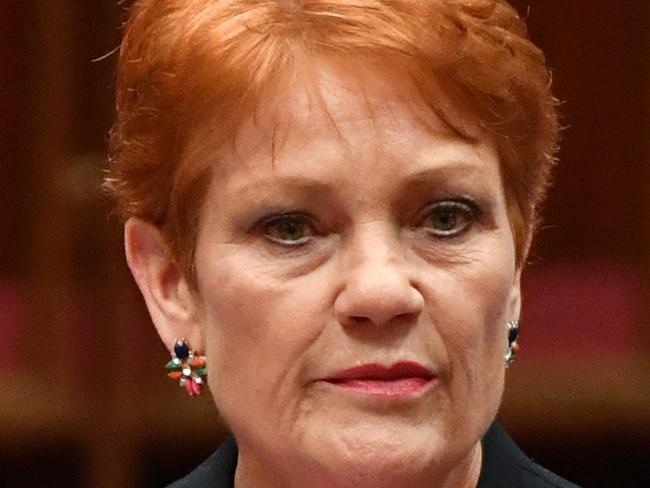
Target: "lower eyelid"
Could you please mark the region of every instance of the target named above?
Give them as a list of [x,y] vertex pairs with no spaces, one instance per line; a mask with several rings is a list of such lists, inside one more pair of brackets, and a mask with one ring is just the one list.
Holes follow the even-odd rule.
[[288,241],[277,238],[274,238],[264,233],[263,237],[268,241],[274,244],[277,244],[283,247],[290,248],[295,248],[304,246],[312,240],[312,236],[307,236],[295,241]]
[[294,219],[300,221],[300,225],[304,226],[302,235],[297,239],[283,239],[274,232],[269,232],[269,227],[273,227],[274,223],[282,224],[284,216],[272,217],[269,219],[263,220],[258,231],[258,235],[264,239],[270,249],[275,253],[295,253],[309,250],[319,234],[312,220],[307,216],[294,216],[288,215],[286,218],[290,220]]

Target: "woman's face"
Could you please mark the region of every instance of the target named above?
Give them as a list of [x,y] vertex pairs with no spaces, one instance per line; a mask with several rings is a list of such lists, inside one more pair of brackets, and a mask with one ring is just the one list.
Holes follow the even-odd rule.
[[[238,439],[240,450],[238,474],[242,479],[260,477],[295,480],[296,486],[344,486],[343,480],[361,486],[394,486],[397,479],[416,487],[419,477],[458,473],[480,463],[479,441],[497,411],[503,388],[506,323],[518,314],[518,274],[496,151],[477,129],[457,120],[463,135],[449,128],[424,103],[397,68],[319,60],[309,76],[297,77],[263,101],[261,111],[240,130],[234,148],[214,152],[215,170],[201,216],[195,259],[198,287],[196,305],[208,360],[209,384],[221,413]],[[210,152],[209,140],[200,142]]]

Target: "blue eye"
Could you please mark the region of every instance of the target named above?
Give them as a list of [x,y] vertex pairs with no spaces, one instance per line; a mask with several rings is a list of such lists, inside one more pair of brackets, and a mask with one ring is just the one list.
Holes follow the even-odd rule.
[[462,233],[469,228],[476,216],[477,212],[474,206],[467,202],[456,200],[447,200],[434,203],[427,210],[423,225],[426,231],[432,235],[438,237],[454,237]]
[[301,214],[284,214],[271,217],[263,222],[262,227],[264,237],[273,242],[284,245],[295,246],[299,246],[305,244],[314,233],[312,228],[306,216]]

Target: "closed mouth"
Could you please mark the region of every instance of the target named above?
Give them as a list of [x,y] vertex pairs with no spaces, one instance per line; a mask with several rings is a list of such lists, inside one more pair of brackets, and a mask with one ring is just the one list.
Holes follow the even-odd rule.
[[360,393],[390,397],[416,394],[420,392],[435,379],[435,373],[415,361],[400,361],[388,367],[377,363],[367,364],[343,370],[329,377],[323,379],[323,381]]

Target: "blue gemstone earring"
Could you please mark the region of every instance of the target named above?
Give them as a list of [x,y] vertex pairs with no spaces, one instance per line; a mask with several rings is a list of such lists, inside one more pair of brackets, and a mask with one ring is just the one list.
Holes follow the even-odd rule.
[[165,367],[169,371],[168,376],[174,380],[178,381],[179,386],[185,389],[189,396],[193,397],[200,395],[207,375],[206,364],[206,357],[197,355],[184,338],[175,340],[170,360]]
[[505,359],[506,367],[510,365],[515,359],[520,350],[520,347],[517,341],[519,335],[519,331],[520,327],[518,321],[511,321],[507,323],[508,333],[508,347],[505,355]]

